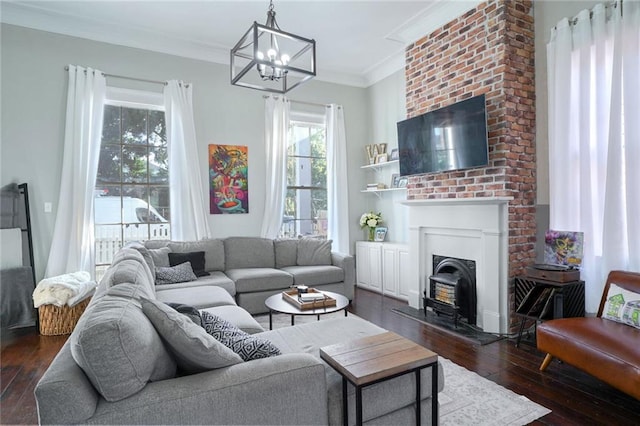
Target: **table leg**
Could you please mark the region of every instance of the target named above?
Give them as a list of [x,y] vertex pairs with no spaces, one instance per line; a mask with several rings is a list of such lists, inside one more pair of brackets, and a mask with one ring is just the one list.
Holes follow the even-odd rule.
[[319,322],[320,318],[320,314],[317,315],[317,319]]
[[419,369],[415,371],[416,381],[416,426],[420,426],[421,424],[421,370]]
[[269,311],[269,330],[270,330],[274,329],[272,327],[273,324],[272,323],[272,313],[273,313],[270,309]]
[[344,377],[342,377],[342,388],[343,410],[343,424],[344,426],[348,426],[348,408],[347,387],[347,379]]
[[295,315],[292,314],[291,317],[291,326],[294,326],[295,324]]
[[356,425],[358,426],[362,426],[363,422],[362,403],[362,389],[360,386],[356,386]]
[[348,316],[348,312],[346,307],[344,310],[345,316],[346,318]]
[[515,347],[519,347],[519,346],[524,328],[526,318],[522,318],[520,325],[518,334]]
[[438,399],[438,364],[439,363],[435,362],[432,367],[432,425],[438,425],[438,412],[439,408]]

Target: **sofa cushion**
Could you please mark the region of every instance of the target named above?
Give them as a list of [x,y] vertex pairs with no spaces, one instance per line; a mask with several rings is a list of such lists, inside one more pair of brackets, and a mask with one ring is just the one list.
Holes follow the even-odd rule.
[[326,265],[331,265],[331,250],[332,240],[322,240],[310,238],[299,239],[297,253],[297,265],[303,266]]
[[254,268],[274,268],[275,264],[275,258],[274,243],[272,239],[257,238],[249,237],[231,237],[224,240],[224,245],[226,264],[225,272],[231,269]]
[[156,266],[152,256],[148,249],[140,242],[136,241],[129,243],[125,245],[126,248],[130,248],[138,251],[142,256],[145,262],[148,266],[152,274],[153,280],[155,280],[155,270]]
[[242,330],[249,334],[253,334],[265,331],[263,327],[252,317],[248,311],[238,306],[225,305],[223,306],[219,306],[202,309],[201,311],[205,311],[209,313],[223,318]]
[[162,248],[153,249],[147,248],[148,251],[153,260],[155,267],[168,267],[170,266],[168,253],[169,254],[171,250],[167,247],[160,247]]
[[223,242],[221,239],[205,239],[203,240],[184,242],[179,242],[171,241],[168,245],[172,253],[186,253],[191,252],[204,251],[205,255],[205,271],[223,271],[225,268],[225,250]]
[[638,328],[640,328],[640,294],[630,291],[620,287],[614,283],[610,283],[609,289],[606,297],[606,301],[602,313],[602,317],[606,319],[622,323]]
[[242,362],[241,358],[235,353],[212,337],[200,326],[195,324],[187,317],[165,304],[155,300],[142,299],[142,309],[169,347],[175,357],[180,369],[188,373],[195,373],[217,368],[221,368]]
[[201,315],[199,310],[192,306],[178,303],[165,303],[170,307],[182,314],[186,316],[193,322],[197,325],[202,326],[202,322]]
[[193,281],[197,279],[190,262],[188,261],[178,265],[169,267],[160,267],[156,268],[156,285],[170,284]]
[[153,276],[147,264],[144,260],[142,256],[137,250],[129,248],[123,248],[116,253],[111,266],[107,270],[100,283],[108,288],[125,283],[130,283],[138,285],[142,287],[146,297],[153,298],[155,294],[155,288],[153,280]]
[[269,290],[285,289],[293,285],[293,276],[284,271],[270,268],[247,268],[245,269],[239,269],[227,270],[226,273],[235,283],[237,292],[242,293]]
[[72,356],[85,373],[97,391],[108,401],[117,401],[125,398],[144,388],[148,381],[156,381],[174,377],[176,370],[176,363],[165,348],[159,335],[142,311],[139,299],[147,296],[142,286],[128,283],[123,283],[110,288],[103,297],[90,304],[79,320],[70,338]]
[[236,305],[233,297],[225,290],[216,286],[199,286],[187,288],[179,288],[165,289],[160,285],[156,294],[156,299],[162,302],[186,304],[193,306],[198,309],[223,305]]
[[268,340],[253,336],[243,331],[224,319],[203,310],[202,315],[202,324],[206,332],[237,354],[245,361],[275,356],[281,354],[280,350]]
[[168,253],[170,267],[171,266],[175,266],[186,262],[190,262],[193,273],[198,277],[204,276],[208,276],[210,274],[205,271],[205,255],[204,251],[200,251],[196,252],[176,253]]
[[281,269],[284,267],[297,265],[297,255],[298,239],[274,239],[275,259],[275,265],[277,269]]
[[184,289],[201,286],[218,287],[222,288],[227,291],[230,296],[235,296],[236,292],[235,288],[235,284],[224,272],[218,271],[212,271],[209,276],[199,277],[196,280],[183,283],[169,284],[164,284],[160,287],[156,287],[156,290],[179,289]]
[[292,275],[294,281],[294,285],[303,285],[312,286],[324,284],[337,283],[344,281],[344,270],[336,266],[328,265],[321,265],[319,266],[291,266],[282,268],[282,270]]

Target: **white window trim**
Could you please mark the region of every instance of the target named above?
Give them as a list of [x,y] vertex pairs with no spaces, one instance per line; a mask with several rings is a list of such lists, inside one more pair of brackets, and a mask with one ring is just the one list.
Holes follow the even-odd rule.
[[108,86],[106,91],[105,104],[116,106],[131,108],[161,111],[165,111],[164,97],[163,93],[113,87]]

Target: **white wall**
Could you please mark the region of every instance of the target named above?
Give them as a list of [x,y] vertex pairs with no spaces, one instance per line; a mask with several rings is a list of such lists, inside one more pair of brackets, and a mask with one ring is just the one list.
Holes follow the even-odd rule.
[[[2,24],[1,31],[1,109],[0,184],[28,182],[29,187],[37,279],[42,278],[51,243],[59,192],[63,149],[67,78],[64,66],[70,64],[92,67],[108,73],[162,81],[176,79],[194,83],[193,103],[200,157],[199,166],[204,182],[208,182],[207,147],[211,143],[247,145],[249,152],[249,214],[235,215],[209,215],[209,222],[215,237],[235,235],[258,236],[264,209],[264,147],[263,140],[264,106],[263,92],[230,86],[228,66],[55,34]],[[366,89],[312,81],[290,93],[291,99],[322,103],[336,103],[344,106],[348,144],[349,184],[344,185],[350,196],[351,242],[358,240],[362,234],[357,224],[364,196],[358,191],[362,183],[359,166],[362,161],[361,151],[369,136],[368,100]],[[108,85],[161,92],[163,86],[109,78]],[[53,213],[44,213],[44,202],[53,202]],[[208,192],[203,195],[208,200]]]

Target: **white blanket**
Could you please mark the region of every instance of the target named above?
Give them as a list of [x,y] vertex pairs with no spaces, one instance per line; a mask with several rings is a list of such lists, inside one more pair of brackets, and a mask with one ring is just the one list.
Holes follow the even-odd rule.
[[35,289],[33,294],[34,306],[37,308],[42,305],[51,304],[57,306],[73,306],[91,294],[97,285],[95,281],[90,281],[90,274],[84,271],[76,272],[48,278],[41,280]]

